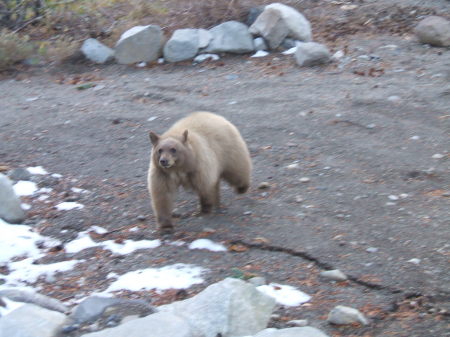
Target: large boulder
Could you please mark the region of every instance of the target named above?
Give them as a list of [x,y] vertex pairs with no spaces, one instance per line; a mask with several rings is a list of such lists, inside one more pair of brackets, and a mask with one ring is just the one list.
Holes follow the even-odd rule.
[[19,197],[14,193],[13,185],[10,179],[4,175],[0,173],[0,218],[4,219],[6,222],[13,223],[21,223],[25,218],[25,213],[21,207],[21,203]]
[[299,66],[311,66],[330,62],[331,57],[330,53],[328,49],[325,45],[313,42],[308,42],[304,43],[297,43],[297,48],[295,52],[295,57],[296,61]]
[[[274,4],[267,5],[262,13],[258,17],[250,28],[252,34],[264,36],[263,34],[267,34],[267,31],[271,31],[270,26],[273,26],[273,22],[279,16],[287,27],[288,28],[288,32],[287,36],[294,38],[294,39],[306,42],[312,41],[312,37],[311,26],[309,22],[302,14],[292,7],[279,3],[272,3]],[[269,15],[264,12],[270,11]],[[279,14],[274,18],[276,12]]]
[[93,38],[89,38],[82,43],[81,51],[87,59],[95,63],[102,64],[106,63],[114,59],[114,50],[108,47],[97,40]]
[[247,26],[245,24],[235,21],[227,21],[212,28],[208,31],[212,34],[212,39],[205,51],[208,53],[218,53],[225,52],[238,54],[252,52],[254,49],[252,36],[249,31]]
[[83,335],[80,337],[122,337],[126,336],[135,337],[147,337],[152,336],[169,337],[198,337],[192,334],[190,326],[185,320],[170,313],[157,313],[146,317],[132,320],[113,328],[103,330],[96,332]]
[[168,62],[175,62],[192,59],[196,56],[199,49],[199,29],[179,29],[174,32],[172,36],[167,42],[164,47],[163,51],[164,59]]
[[437,16],[429,16],[421,21],[415,28],[415,33],[421,43],[424,43],[439,47],[445,47],[450,46],[450,22],[444,18]]
[[11,337],[54,337],[66,320],[66,316],[60,312],[52,311],[42,308],[33,304],[27,304],[18,308],[6,315],[0,318],[0,336]]
[[130,29],[123,33],[120,38],[115,47],[115,57],[118,63],[123,64],[130,64],[140,62],[148,62],[157,60],[160,57],[161,53],[163,38],[163,34],[161,28],[155,25],[149,25],[147,26],[137,26]]
[[195,336],[214,337],[219,335],[224,337],[231,336],[237,336],[252,335],[265,328],[275,305],[274,299],[260,292],[252,285],[241,280],[229,278],[210,286],[200,293],[192,298],[186,300],[173,303],[159,308],[161,312],[170,312],[189,321],[193,329]]
[[270,49],[276,49],[288,35],[290,31],[280,11],[273,8],[265,9],[249,29],[250,33],[262,36],[266,40],[268,44]]

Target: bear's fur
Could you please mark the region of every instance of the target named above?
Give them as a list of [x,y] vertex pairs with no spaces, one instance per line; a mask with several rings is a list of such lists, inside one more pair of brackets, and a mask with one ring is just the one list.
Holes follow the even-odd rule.
[[218,207],[220,200],[220,179],[224,180],[234,187],[237,193],[244,193],[249,189],[252,164],[247,146],[236,127],[224,118],[215,114],[207,112],[196,112],[176,122],[170,129],[160,136],[150,131],[150,138],[153,145],[148,176],[148,185],[154,212],[160,231],[164,233],[169,233],[173,231],[172,215],[174,197],[179,186],[193,190],[198,194],[202,213],[210,213],[213,207]]

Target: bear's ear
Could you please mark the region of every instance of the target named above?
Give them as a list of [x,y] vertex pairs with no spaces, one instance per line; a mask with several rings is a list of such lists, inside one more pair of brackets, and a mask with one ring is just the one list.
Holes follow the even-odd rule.
[[160,137],[160,136],[155,133],[151,131],[150,130],[149,135],[150,139],[154,147],[155,146],[156,146],[159,141]]
[[183,133],[182,137],[182,141],[184,144],[187,140],[188,136],[188,130],[186,129]]

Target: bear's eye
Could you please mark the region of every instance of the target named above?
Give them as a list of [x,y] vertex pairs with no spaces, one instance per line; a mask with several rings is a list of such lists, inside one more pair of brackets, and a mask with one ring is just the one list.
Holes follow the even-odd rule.
[[176,153],[176,149],[175,148],[171,148],[170,151],[173,155],[174,154]]
[[159,149],[158,152],[160,155],[162,153],[162,149]]

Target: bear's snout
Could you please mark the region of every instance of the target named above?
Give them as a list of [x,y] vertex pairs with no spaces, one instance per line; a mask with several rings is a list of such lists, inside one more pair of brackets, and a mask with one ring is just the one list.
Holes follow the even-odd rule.
[[163,159],[163,158],[159,160],[160,165],[164,167],[167,167],[169,165],[169,161],[167,159]]

